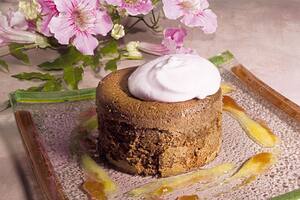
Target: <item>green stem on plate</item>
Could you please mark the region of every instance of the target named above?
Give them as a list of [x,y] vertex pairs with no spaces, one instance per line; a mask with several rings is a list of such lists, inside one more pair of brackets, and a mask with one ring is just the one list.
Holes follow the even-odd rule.
[[295,189],[297,190],[294,190],[290,192],[280,195],[276,197],[271,198],[271,200],[299,200],[300,198],[300,189]]
[[96,89],[94,88],[90,88],[86,89],[74,90],[68,91],[48,92],[30,92],[26,91],[18,90],[10,94],[10,99],[11,105],[15,105],[17,103],[56,103],[74,101],[87,100],[91,99],[95,99],[96,93]]
[[212,62],[212,63],[219,67],[220,67],[220,65],[224,64],[232,60],[233,58],[234,60],[234,58],[233,54],[229,51],[228,50],[218,55],[214,56],[208,59]]

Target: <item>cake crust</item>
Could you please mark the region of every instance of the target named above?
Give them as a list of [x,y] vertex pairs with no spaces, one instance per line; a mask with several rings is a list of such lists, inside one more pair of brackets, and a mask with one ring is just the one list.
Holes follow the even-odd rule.
[[99,83],[97,90],[97,108],[99,123],[99,148],[100,154],[119,169],[128,173],[144,175],[150,175],[169,176],[179,174],[201,166],[210,161],[216,156],[221,144],[221,138],[222,96],[220,90],[213,95],[209,96],[202,100],[194,99],[188,101],[173,103],[169,103],[141,100],[134,97],[128,92],[127,82],[129,75],[133,72],[135,68],[130,68],[117,71],[110,74]]

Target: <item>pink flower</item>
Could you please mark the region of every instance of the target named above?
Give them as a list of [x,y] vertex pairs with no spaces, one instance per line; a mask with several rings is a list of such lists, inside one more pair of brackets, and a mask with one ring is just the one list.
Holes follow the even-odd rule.
[[184,39],[187,35],[187,31],[183,28],[178,28],[174,27],[176,28],[166,28],[164,31],[164,38],[162,42],[163,45],[166,46],[172,46],[178,48],[183,46]]
[[54,16],[58,16],[59,14],[59,13],[53,0],[38,0],[38,2],[41,6],[41,11],[42,19],[41,23],[40,32],[44,34],[46,36],[52,36],[52,34],[50,33],[49,26],[48,28],[49,23]]
[[164,37],[161,44],[155,44],[144,42],[140,42],[138,48],[142,51],[155,55],[162,55],[178,53],[192,54],[196,52],[193,49],[187,48],[183,46],[184,40],[187,35],[187,31],[183,28],[179,28],[173,27],[175,28],[166,28],[164,31]]
[[115,6],[119,6],[121,8],[125,9],[128,13],[129,15],[133,15],[133,16],[137,15],[142,14],[144,15],[149,13],[153,8],[152,1],[150,0],[106,0],[107,3]]
[[84,54],[89,55],[94,55],[94,50],[98,45],[98,40],[93,36],[99,34],[105,36],[112,28],[112,21],[108,14],[104,11],[100,10],[98,6],[97,0],[54,0],[56,7],[59,12],[59,15],[52,18],[49,24],[50,32],[52,32],[59,43],[67,45],[71,42],[78,50]]
[[28,27],[28,23],[26,22],[25,17],[22,13],[18,11],[16,12],[8,11],[7,15],[3,15],[0,11],[0,46],[4,46],[9,44],[10,43],[35,43],[38,35],[29,31],[27,31]]
[[217,25],[217,17],[213,11],[209,9],[208,10],[209,4],[207,0],[163,0],[163,9],[166,17],[170,19],[177,19],[181,17],[181,22],[190,27],[201,27],[205,34],[206,33],[212,33],[216,31]]

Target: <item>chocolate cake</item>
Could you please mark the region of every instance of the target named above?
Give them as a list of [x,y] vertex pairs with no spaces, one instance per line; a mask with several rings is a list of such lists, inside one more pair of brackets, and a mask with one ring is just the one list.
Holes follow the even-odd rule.
[[99,151],[101,156],[106,159],[120,170],[131,174],[148,175],[156,175],[164,177],[179,174],[200,167],[214,159],[217,154],[221,144],[222,95],[220,90],[214,94],[209,96],[204,99],[194,99],[182,102],[168,103],[141,100],[132,96],[129,91],[127,84],[128,78],[135,68],[130,68],[117,71],[112,73],[103,79],[99,84],[97,90],[97,109],[99,124]]

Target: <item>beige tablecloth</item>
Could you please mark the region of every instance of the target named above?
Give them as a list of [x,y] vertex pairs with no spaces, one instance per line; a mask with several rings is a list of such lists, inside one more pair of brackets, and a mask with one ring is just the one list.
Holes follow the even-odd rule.
[[[228,49],[232,52],[239,61],[265,82],[278,91],[293,101],[300,105],[300,11],[300,0],[251,0],[211,0],[211,8],[217,13],[219,26],[217,32],[212,35],[205,35],[198,29],[189,30],[189,34],[186,45],[196,49],[201,56],[208,57]],[[24,184],[35,188],[36,186],[33,180],[32,172],[28,164],[22,143],[20,139],[11,109],[0,114],[0,199],[19,200],[27,199],[23,189]],[[10,73],[4,73],[0,72],[0,102],[5,100],[9,92],[19,88],[25,88],[36,83],[18,81],[10,77],[13,74],[23,71],[28,71],[37,70],[35,65],[50,59],[55,58],[56,54],[48,50],[34,50],[29,53],[33,66],[25,66],[13,58],[8,56],[6,59],[10,66]],[[160,39],[149,32],[142,32],[134,35],[129,35],[126,40],[131,40],[144,39],[149,42],[159,42]],[[80,87],[95,87],[100,80],[87,70],[83,81]],[[10,3],[0,1],[0,10],[5,10],[12,6]],[[173,26],[177,25],[177,22],[163,21],[164,25]],[[18,171],[24,174],[25,179],[21,179]]]

